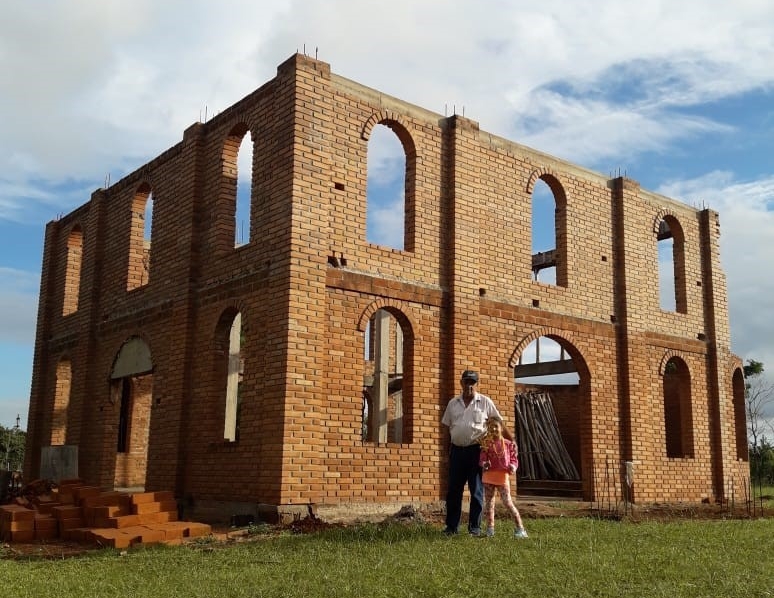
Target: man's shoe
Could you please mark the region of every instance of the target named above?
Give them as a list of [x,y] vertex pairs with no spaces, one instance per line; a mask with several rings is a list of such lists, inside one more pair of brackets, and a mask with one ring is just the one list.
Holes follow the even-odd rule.
[[469,530],[469,534],[474,537],[479,537],[481,536],[481,532],[480,528],[474,528]]
[[486,531],[486,536],[489,537],[493,537],[495,534],[494,528],[492,527],[488,527]]
[[457,530],[453,529],[447,527],[447,528],[444,529],[442,533],[447,536],[453,536],[458,534]]
[[527,538],[529,537],[525,529],[523,528],[519,528],[514,531],[514,537],[517,538]]

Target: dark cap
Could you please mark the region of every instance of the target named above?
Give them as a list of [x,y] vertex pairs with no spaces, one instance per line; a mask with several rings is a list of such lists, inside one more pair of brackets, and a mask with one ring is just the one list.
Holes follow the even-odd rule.
[[479,379],[478,374],[476,371],[468,370],[466,370],[462,373],[461,380],[471,380],[476,383],[477,383]]

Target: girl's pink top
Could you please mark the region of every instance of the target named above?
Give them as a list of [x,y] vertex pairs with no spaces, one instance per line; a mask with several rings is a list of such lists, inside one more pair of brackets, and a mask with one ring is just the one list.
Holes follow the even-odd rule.
[[516,469],[518,465],[517,451],[515,443],[505,438],[489,442],[486,448],[482,447],[480,452],[479,465],[483,467],[486,462],[489,461],[489,470],[510,471],[512,464]]

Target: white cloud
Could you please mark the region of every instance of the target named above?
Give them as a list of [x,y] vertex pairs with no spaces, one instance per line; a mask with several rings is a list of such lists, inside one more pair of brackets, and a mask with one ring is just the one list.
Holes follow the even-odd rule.
[[748,181],[737,181],[730,172],[715,171],[696,179],[667,183],[660,188],[659,192],[682,200],[690,204],[710,207],[720,213],[720,243],[722,264],[727,278],[732,349],[745,360],[754,359],[763,363],[766,368],[765,376],[774,384],[774,301],[774,278],[768,274],[774,270],[774,176]]
[[646,151],[668,151],[669,144],[675,141],[708,133],[728,132],[730,128],[723,124],[695,116],[664,113],[642,104],[615,104],[610,101],[591,98],[574,98],[548,90],[538,90],[529,97],[529,103],[514,120],[513,126],[523,131],[515,133],[519,143],[589,166],[610,158],[627,159]]
[[37,311],[37,299],[39,283],[39,275],[10,268],[0,267],[0,342],[12,343],[31,346],[34,342]]
[[368,217],[369,241],[383,246],[402,249],[404,245],[404,201],[402,196],[386,201],[371,208],[369,205]]
[[[102,182],[109,171],[113,181],[181,139],[182,131],[207,110],[210,115],[227,107],[273,76],[277,64],[302,48],[331,63],[336,72],[441,113],[463,108],[486,129],[507,136],[521,135],[524,118],[540,118],[544,134],[527,133],[527,143],[570,159],[586,154],[591,158],[664,147],[670,140],[718,126],[705,118],[660,114],[666,106],[687,105],[769,84],[774,80],[770,67],[774,57],[769,25],[774,21],[774,8],[760,2],[641,2],[634,6],[617,2],[497,2],[397,0],[383,6],[352,0],[260,3],[226,0],[216,7],[201,0],[133,1],[48,0],[44,8],[19,2],[5,7],[0,36],[0,111],[19,116],[3,122],[0,145],[12,149],[0,158],[0,171],[9,183],[33,177],[54,180],[64,176]],[[643,79],[649,106],[617,106],[603,99],[562,98],[545,87],[562,80],[584,94],[597,93],[620,79]],[[581,119],[590,126],[570,126]]]
[[[524,0],[424,0],[401,0],[380,4],[351,0],[280,0],[271,3],[225,0],[217,4],[200,0],[101,0],[47,0],[36,3],[6,3],[0,23],[0,148],[0,219],[42,223],[87,201],[109,172],[113,183],[178,141],[189,124],[225,109],[271,78],[277,66],[297,50],[320,56],[337,73],[441,114],[463,111],[483,129],[593,168],[614,158],[619,165],[648,152],[673,154],[676,143],[723,140],[738,147],[743,134],[733,116],[700,109],[710,103],[774,87],[774,3],[752,0],[730,3],[717,0],[643,0],[634,4],[610,0],[545,0],[538,4]],[[738,353],[774,365],[774,313],[771,247],[774,240],[774,176],[738,181],[735,174],[715,172],[698,179],[664,184],[658,191],[694,203],[703,201],[721,212],[721,250],[728,279],[733,346]],[[7,289],[0,297],[0,313],[22,309],[26,324],[9,336],[21,338],[29,325],[35,291]],[[402,231],[402,200],[393,192],[373,215],[385,230]],[[377,157],[377,164],[390,165],[390,153]],[[376,172],[377,179],[392,177],[388,168]]]
[[379,125],[373,129],[368,145],[367,166],[367,237],[370,242],[395,248],[404,248],[404,231],[405,203],[404,199],[405,153],[398,137],[387,127]]
[[[13,3],[5,7],[0,30],[0,111],[5,116],[0,131],[0,147],[11,148],[0,155],[0,183],[4,187],[25,186],[32,180],[43,186],[67,178],[92,181],[90,189],[102,184],[109,172],[113,182],[180,140],[184,129],[197,120],[207,107],[209,114],[226,108],[272,76],[276,65],[258,66],[258,50],[275,15],[286,8],[283,3],[222,2],[216,6],[199,0],[166,2],[107,0],[96,4],[88,0],[48,0],[43,8],[36,4]],[[0,195],[0,204],[23,201],[12,195]],[[289,47],[278,54],[283,60],[295,50]],[[32,194],[24,199],[37,202],[40,198]],[[4,212],[15,212],[9,205]]]

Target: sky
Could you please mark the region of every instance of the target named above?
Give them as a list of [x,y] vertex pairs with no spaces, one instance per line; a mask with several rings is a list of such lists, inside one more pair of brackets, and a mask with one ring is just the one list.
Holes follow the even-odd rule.
[[[727,275],[733,351],[743,359],[757,359],[774,375],[774,68],[774,4],[768,0],[701,1],[545,0],[393,0],[387,4],[355,0],[299,1],[99,0],[41,0],[5,3],[0,28],[0,374],[0,425],[14,425],[18,413],[26,429],[44,229],[46,223],[88,201],[92,191],[129,173],[181,140],[185,127],[223,110],[275,76],[277,66],[298,51],[326,61],[335,73],[441,114],[463,113],[487,131],[607,175],[621,171],[649,190],[720,212],[722,261]],[[388,222],[397,214],[386,202],[372,217]]]

